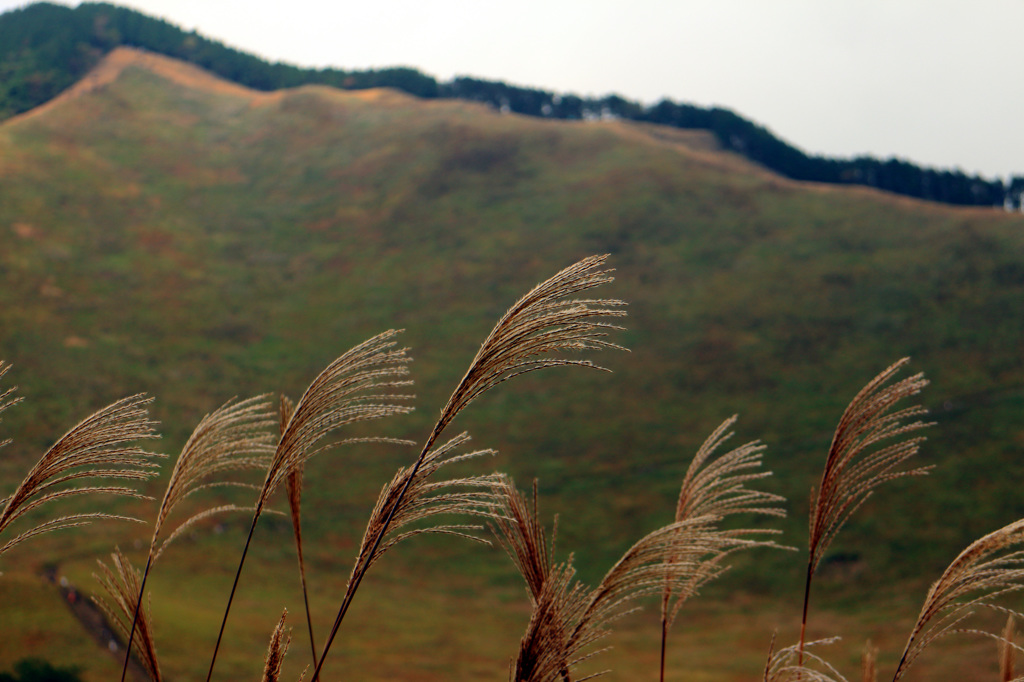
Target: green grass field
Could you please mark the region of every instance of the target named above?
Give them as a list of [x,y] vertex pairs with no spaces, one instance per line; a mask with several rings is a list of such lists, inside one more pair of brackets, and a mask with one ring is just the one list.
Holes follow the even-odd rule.
[[[871,499],[839,537],[816,590],[822,633],[845,636],[833,660],[852,671],[869,635],[891,665],[930,581],[969,541],[1024,515],[1021,410],[1024,405],[1024,297],[1024,218],[995,211],[955,209],[862,190],[794,184],[688,138],[618,123],[568,123],[504,116],[463,102],[419,101],[389,92],[347,93],[312,87],[270,95],[250,93],[186,72],[128,61],[122,70],[95,88],[0,126],[0,357],[15,366],[5,378],[26,400],[3,415],[0,491],[11,489],[41,452],[79,419],[117,398],[143,390],[155,396],[164,453],[176,454],[199,418],[232,397],[281,391],[296,398],[319,370],[347,348],[382,330],[399,327],[412,350],[417,412],[372,428],[420,441],[496,318],[532,285],[589,253],[609,253],[618,279],[602,293],[631,303],[621,341],[633,351],[594,358],[615,373],[561,371],[524,378],[482,398],[452,425],[500,455],[463,471],[509,470],[523,486],[538,477],[544,513],[559,516],[559,554],[574,553],[583,578],[595,581],[636,538],[671,519],[681,478],[695,449],[724,418],[739,412],[737,441],[765,440],[771,489],[789,499],[783,542],[804,548],[808,492],[817,477],[838,416],[857,389],[889,363],[905,355],[933,381],[921,399],[934,413],[922,459],[939,467],[926,479],[895,483]],[[336,678],[434,680],[504,677],[528,616],[527,600],[501,550],[428,541],[398,549],[371,575],[339,642]],[[788,643],[798,625],[803,555],[761,552],[746,559],[676,627],[673,679],[749,679],[760,672],[773,629]],[[53,561],[87,590],[96,559],[149,537],[144,527],[110,525],[43,538],[0,559],[3,632],[24,634],[0,646],[0,671],[27,651],[88,667],[90,679],[109,679],[108,661],[79,637],[34,572]],[[246,521],[230,518],[219,536],[211,523],[170,552],[153,579],[158,645],[169,679],[192,679],[205,669]],[[311,464],[304,516],[321,627],[327,629],[375,493],[414,452],[377,447],[329,454]],[[290,528],[284,519],[263,520],[219,669],[224,679],[257,678],[269,633],[285,605],[295,626],[290,680],[308,657]],[[612,653],[598,660],[627,678],[656,673],[657,616],[628,618]],[[916,679],[960,679],[954,661],[995,658],[993,644],[923,660]],[[863,605],[863,594],[880,595],[878,607]]]

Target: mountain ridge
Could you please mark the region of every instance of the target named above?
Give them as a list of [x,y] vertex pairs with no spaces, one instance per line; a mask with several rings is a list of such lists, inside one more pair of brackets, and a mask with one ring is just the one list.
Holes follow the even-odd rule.
[[664,100],[648,107],[612,94],[602,98],[586,98],[461,76],[445,84],[408,67],[361,71],[301,69],[281,63],[273,64],[134,11],[108,4],[83,3],[73,10],[60,5],[38,3],[0,15],[0,72],[7,94],[0,88],[0,115],[19,112],[42,103],[75,81],[105,52],[120,45],[137,46],[201,65],[231,80],[265,91],[315,82],[350,90],[388,85],[422,98],[454,98],[485,102],[494,108],[538,117],[570,119],[612,117],[655,123],[685,129],[710,129],[720,144],[791,179],[872,186],[891,192],[951,204],[994,206],[1015,210],[1022,208],[1024,176],[990,180],[958,171],[923,168],[901,159],[880,160],[865,156],[846,160],[808,155],[756,124],[721,107],[705,108]]

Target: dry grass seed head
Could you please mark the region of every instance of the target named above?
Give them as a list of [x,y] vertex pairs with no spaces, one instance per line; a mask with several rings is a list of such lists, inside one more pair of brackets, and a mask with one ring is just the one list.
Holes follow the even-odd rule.
[[1019,548],[1024,542],[1024,518],[1008,525],[973,542],[951,563],[930,589],[909,638],[893,679],[899,680],[928,646],[939,639],[953,634],[968,633],[993,638],[1009,647],[1020,650],[1016,644],[996,633],[967,626],[968,621],[977,609],[991,609],[1018,617],[1020,614],[998,604],[999,598],[1024,589],[1024,549]]
[[873,645],[870,640],[865,645],[862,655],[862,663],[861,667],[862,677],[862,682],[877,682],[877,660],[878,648]]
[[118,548],[111,556],[113,569],[109,567],[101,561],[97,561],[103,575],[93,574],[107,593],[111,603],[100,597],[94,597],[94,601],[106,615],[108,620],[117,630],[125,641],[129,638],[129,631],[134,620],[133,648],[139,660],[153,681],[158,682],[162,679],[157,658],[150,611],[148,603],[136,611],[136,606],[142,587],[142,579],[139,571],[133,567],[127,557]]
[[1000,682],[1009,682],[1015,678],[1015,668],[1016,650],[1013,645],[1016,638],[1015,623],[1014,614],[1009,614],[1000,639],[998,642],[999,648],[1000,674]]
[[293,409],[284,427],[256,505],[260,511],[272,493],[294,471],[319,452],[336,445],[358,442],[409,442],[383,438],[350,438],[324,446],[318,444],[330,431],[349,424],[410,412],[413,408],[393,402],[411,399],[410,395],[394,393],[393,389],[410,385],[411,381],[399,378],[407,375],[410,359],[405,348],[396,348],[396,342],[392,340],[398,331],[390,330],[361,343],[332,362],[310,385]]
[[[676,522],[703,517],[716,517],[720,519],[730,515],[746,513],[778,517],[785,517],[785,511],[780,505],[786,499],[772,493],[747,488],[747,484],[772,476],[771,471],[760,471],[765,446],[756,441],[744,444],[716,457],[714,453],[734,434],[728,430],[738,419],[735,415],[725,421],[708,437],[695,454],[682,483],[676,509]],[[662,615],[667,627],[671,626],[685,600],[697,591],[699,585],[684,585],[682,591],[674,592],[671,581],[667,581],[662,593]],[[776,534],[773,530],[749,530],[742,532]],[[724,554],[712,563],[719,564],[725,558]],[[702,573],[697,573],[694,578],[702,580]],[[671,562],[676,559],[670,555],[667,560]]]
[[[18,387],[14,386],[0,392],[0,413],[22,400],[22,398],[13,396]],[[10,370],[11,365],[0,359],[0,380]],[[0,448],[10,443],[10,439],[0,439]]]
[[354,347],[336,359],[315,378],[294,407],[284,425],[253,508],[253,518],[225,610],[207,677],[211,680],[230,609],[255,528],[268,500],[281,483],[313,456],[330,448],[358,442],[381,442],[412,443],[395,439],[374,437],[351,437],[324,445],[320,442],[333,430],[356,423],[410,412],[413,408],[396,403],[413,397],[393,391],[397,388],[409,386],[407,363],[411,361],[405,348],[397,348],[393,339],[399,332],[394,329],[373,337]]
[[588,257],[566,268],[538,285],[520,299],[502,316],[483,343],[466,373],[442,411],[434,433],[440,433],[459,411],[487,390],[516,376],[548,367],[572,365],[602,369],[588,360],[558,357],[553,354],[567,351],[577,352],[610,348],[626,350],[606,340],[609,331],[622,329],[602,320],[626,316],[624,301],[610,299],[579,299],[569,298],[579,293],[612,281],[611,270],[598,269],[608,257],[603,255]]
[[[764,682],[847,682],[846,678],[823,658],[806,649],[828,645],[838,642],[840,638],[834,637],[791,646],[777,651],[771,650],[764,674]],[[806,664],[800,663],[801,659],[806,659]]]
[[734,415],[722,423],[705,441],[694,456],[682,483],[676,511],[676,521],[707,515],[724,516],[741,513],[750,513],[781,517],[785,517],[785,510],[779,505],[785,501],[783,497],[763,491],[753,490],[746,487],[749,482],[771,477],[772,472],[758,470],[761,466],[765,446],[757,441],[749,442],[713,459],[715,453],[723,443],[734,435],[729,429],[737,420],[738,416]]
[[275,436],[269,431],[274,423],[269,401],[262,395],[241,401],[230,400],[215,411],[203,417],[184,446],[175,464],[155,521],[151,544],[154,559],[159,556],[170,542],[196,523],[215,514],[244,509],[233,505],[225,505],[202,511],[188,518],[158,546],[159,538],[165,522],[175,507],[184,499],[200,491],[214,486],[233,485],[247,485],[240,481],[214,481],[210,479],[220,474],[249,469],[265,470],[274,451]]
[[[376,509],[364,536],[365,541],[325,648],[325,655],[345,615],[354,593],[372,562],[379,556],[378,545],[382,544],[397,513],[402,510],[404,498],[417,478],[418,471],[447,426],[461,410],[486,391],[516,376],[548,367],[574,365],[601,369],[588,360],[559,357],[555,354],[565,351],[575,352],[608,348],[622,348],[606,340],[609,331],[621,328],[605,322],[605,318],[625,316],[624,302],[616,300],[570,298],[582,292],[611,281],[610,270],[599,270],[608,256],[592,256],[566,268],[538,285],[515,303],[501,318],[487,337],[451,396],[426,440],[416,461],[405,476],[401,487],[388,486],[377,506],[387,512],[381,516]],[[324,660],[322,656],[312,679],[317,679]],[[496,483],[496,479],[485,485],[490,486]]]
[[779,546],[772,542],[746,539],[747,530],[722,530],[716,527],[721,517],[703,516],[667,525],[649,534],[633,545],[606,575],[590,596],[590,601],[572,635],[569,647],[577,651],[592,644],[608,634],[610,624],[632,610],[629,604],[640,597],[662,593],[667,583],[682,598],[694,597],[704,585],[718,577],[726,570],[723,560],[730,552],[745,548]]
[[[496,474],[432,481],[433,475],[443,467],[473,458],[495,454],[493,450],[482,450],[461,454],[452,453],[471,439],[466,432],[427,452],[419,467],[410,466],[400,469],[379,495],[362,540],[354,574],[362,567],[367,568],[377,561],[384,553],[403,540],[424,533],[439,533],[456,535],[480,542],[488,542],[469,531],[481,529],[480,525],[442,524],[419,527],[400,533],[400,529],[439,516],[459,515],[485,519],[495,519],[501,508],[500,489],[504,476]],[[390,523],[384,523],[390,516]]]
[[661,592],[668,582],[676,591],[692,594],[723,571],[720,558],[733,549],[773,544],[744,539],[745,531],[725,531],[714,528],[721,518],[707,515],[674,523],[648,534],[626,552],[594,590],[574,580],[575,572],[570,562],[552,565],[549,546],[545,541],[542,527],[537,517],[536,496],[531,505],[507,477],[502,480],[503,506],[501,515],[492,522],[492,528],[529,587],[534,609],[514,669],[514,679],[531,681],[567,679],[570,670],[596,653],[590,648],[610,633],[611,624],[631,611],[633,602],[640,597]]
[[265,659],[265,666],[261,682],[279,682],[281,671],[291,640],[291,632],[285,630],[285,622],[287,613],[285,608],[272,634]]
[[[120,400],[92,414],[65,434],[40,458],[14,492],[4,500],[5,504],[0,513],[0,535],[18,519],[33,510],[57,500],[80,495],[103,494],[149,499],[128,485],[98,485],[76,486],[75,481],[92,478],[143,481],[155,476],[158,465],[152,459],[164,456],[127,444],[139,440],[159,438],[154,429],[156,423],[148,418],[148,404],[153,400],[141,394]],[[15,537],[0,547],[0,554],[29,538],[44,532],[86,524],[97,519],[117,519],[139,521],[135,518],[96,512],[67,515],[41,523]]]
[[570,663],[568,641],[573,628],[589,602],[589,588],[575,580],[575,571],[570,561],[556,565],[552,563],[552,543],[547,542],[545,530],[539,521],[536,480],[533,485],[533,495],[530,501],[519,491],[510,477],[504,476],[500,484],[502,511],[490,524],[493,533],[520,572],[526,582],[532,607],[531,619],[521,640],[518,654],[509,676],[517,682],[542,682],[568,679]]
[[553,533],[550,545],[546,536],[546,531],[539,521],[537,481],[533,481],[532,500],[528,501],[516,487],[512,479],[506,476],[500,481],[500,490],[503,507],[500,514],[491,522],[492,532],[515,565],[526,582],[532,602],[537,602],[551,569],[555,538]]
[[[352,576],[361,575],[380,554],[404,535],[378,548],[394,523],[400,525],[422,518],[425,510],[431,515],[442,512],[489,516],[493,513],[500,478],[493,476],[458,480],[459,484],[479,488],[479,492],[448,494],[427,500],[426,493],[454,483],[425,484],[433,470],[462,458],[443,459],[443,455],[465,436],[459,436],[439,448],[434,447],[436,440],[458,412],[487,390],[516,376],[548,367],[572,365],[599,368],[590,361],[557,357],[555,353],[621,347],[604,340],[610,330],[621,328],[602,321],[606,318],[625,316],[623,301],[569,298],[613,280],[608,271],[599,269],[608,256],[592,256],[566,268],[538,285],[512,305],[488,335],[440,415],[413,466],[401,471],[382,493],[367,528],[361,554]],[[443,527],[434,527],[430,532],[439,532]],[[445,527],[447,531],[457,532],[455,527]]]
[[[867,384],[854,398],[844,412],[836,429],[819,486],[812,498],[809,532],[809,565],[812,572],[816,569],[824,553],[847,519],[867,498],[876,486],[901,477],[926,474],[932,467],[928,466],[909,469],[898,468],[918,452],[923,436],[899,440],[930,425],[915,419],[927,413],[925,409],[918,406],[892,411],[894,406],[903,399],[918,394],[927,383],[920,373],[893,383],[888,383],[910,359],[904,358],[892,365]],[[891,444],[876,449],[885,440]]]
[[520,643],[519,651],[512,670],[512,678],[517,682],[563,682],[570,679],[570,670],[580,660],[574,660],[568,645],[573,626],[578,622],[589,601],[589,590],[581,583],[575,580],[575,571],[570,561],[551,566],[540,592],[533,597],[533,608],[530,621]]

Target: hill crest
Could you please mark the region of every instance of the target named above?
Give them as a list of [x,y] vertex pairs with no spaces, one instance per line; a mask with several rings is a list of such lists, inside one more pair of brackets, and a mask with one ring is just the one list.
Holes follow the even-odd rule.
[[15,124],[61,107],[116,81],[128,67],[142,68],[179,85],[209,92],[232,95],[249,99],[255,103],[279,97],[278,93],[266,93],[249,88],[219,77],[195,65],[137,48],[119,47],[114,49],[72,86],[53,99],[26,112],[12,117],[3,123]]
[[1024,188],[1024,176],[1004,180],[965,175],[962,171],[922,168],[902,159],[865,157],[842,159],[810,156],[754,122],[722,107],[707,108],[664,100],[648,107],[615,95],[586,98],[464,76],[443,83],[409,66],[355,71],[334,68],[305,69],[282,63],[271,63],[139,12],[105,3],[83,3],[75,8],[41,2],[0,14],[0,72],[7,74],[0,86],[0,119],[33,109],[72,85],[105,55],[118,46],[135,46],[195,64],[234,82],[266,92],[312,84],[328,85],[348,91],[387,86],[426,100],[457,100],[483,103],[495,109],[546,119],[569,120],[614,118],[710,132],[720,146],[791,179],[831,184],[862,185],[942,203],[1020,209]]
[[171,83],[199,92],[235,97],[247,100],[251,106],[264,106],[283,101],[302,93],[317,93],[328,98],[413,108],[434,108],[470,111],[484,119],[510,117],[521,121],[528,126],[579,126],[600,127],[614,131],[625,138],[674,150],[714,167],[737,172],[752,173],[784,183],[806,184],[790,180],[733,152],[722,149],[711,131],[681,129],[655,124],[618,119],[582,121],[551,119],[539,119],[521,114],[499,111],[481,102],[453,100],[424,100],[390,87],[345,90],[326,85],[310,84],[268,92],[247,87],[221,77],[193,64],[138,48],[121,46],[111,51],[76,83],[55,98],[31,110],[0,122],[0,129],[72,105],[78,98],[95,93],[119,79],[127,69],[137,68],[145,70]]
[[0,126],[31,118],[67,104],[84,95],[92,93],[114,82],[129,68],[141,68],[180,86],[209,93],[232,96],[247,99],[254,105],[263,105],[278,101],[297,91],[328,91],[367,102],[392,103],[402,102],[409,103],[417,102],[416,98],[391,88],[374,88],[350,91],[319,85],[306,85],[268,92],[250,88],[219,76],[191,63],[138,48],[122,46],[114,49],[104,57],[76,83],[53,99],[30,110],[0,122]]
[[478,126],[491,127],[486,121],[515,121],[529,129],[567,126],[612,131],[623,140],[669,150],[683,155],[694,162],[714,171],[743,174],[780,187],[800,188],[817,193],[854,196],[937,215],[952,212],[964,215],[992,215],[989,207],[941,204],[861,185],[817,182],[791,179],[736,152],[722,147],[713,133],[707,130],[681,128],[618,118],[590,120],[543,119],[513,112],[502,112],[482,102],[452,99],[422,99],[391,87],[380,87],[355,90],[340,89],[329,85],[309,84],[267,92],[241,85],[188,62],[138,48],[122,46],[114,49],[99,61],[84,77],[55,98],[31,110],[0,122],[0,130],[73,105],[81,97],[96,94],[117,81],[129,69],[141,69],[178,86],[201,93],[244,99],[248,106],[270,106],[311,94],[340,102],[359,102],[392,108],[397,107],[415,111],[451,112],[463,118],[468,111]]

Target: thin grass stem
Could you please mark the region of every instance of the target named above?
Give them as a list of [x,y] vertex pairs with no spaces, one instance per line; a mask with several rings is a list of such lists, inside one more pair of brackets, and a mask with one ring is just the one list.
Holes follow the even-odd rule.
[[253,519],[245,544],[232,586],[219,631],[206,680],[208,682],[211,680],[217,656],[224,632],[229,613],[238,584],[246,556],[259,518],[259,514],[255,514]]
[[130,631],[126,646],[126,652],[121,675],[121,682],[124,682],[126,678],[126,673],[131,653],[131,649],[135,634],[142,601],[142,597],[153,559],[152,553],[148,556],[146,566],[142,576],[138,599],[135,600],[135,604]]

